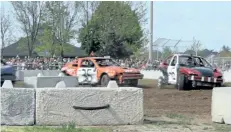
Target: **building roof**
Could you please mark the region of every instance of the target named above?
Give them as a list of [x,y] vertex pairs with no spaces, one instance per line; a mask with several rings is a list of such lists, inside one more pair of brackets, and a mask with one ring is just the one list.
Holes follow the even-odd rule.
[[[1,50],[2,53],[1,56],[6,57],[16,57],[17,55],[20,56],[28,56],[29,54],[27,47],[22,47],[20,44],[20,39],[19,41],[10,45],[6,47]],[[69,44],[66,44],[63,46],[69,50],[64,50],[64,57],[73,57],[86,55],[86,53],[79,47],[77,47],[73,45]],[[34,52],[33,56],[44,56],[47,54],[44,52],[38,52],[40,53]],[[60,54],[56,54],[56,56],[60,56]]]
[[[16,57],[17,55],[20,56],[28,56],[29,52],[27,51],[30,51],[25,49],[25,48],[20,47],[19,43],[17,42],[15,43],[14,43],[8,46],[1,49],[1,56],[6,57]],[[34,53],[34,56],[37,56],[37,53]]]

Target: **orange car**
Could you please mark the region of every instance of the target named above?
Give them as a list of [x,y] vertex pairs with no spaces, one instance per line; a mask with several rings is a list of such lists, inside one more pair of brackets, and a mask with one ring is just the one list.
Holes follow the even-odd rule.
[[64,65],[62,69],[60,70],[65,74],[71,76],[77,76],[78,78],[79,84],[91,84],[96,85],[94,84],[99,84],[102,86],[107,86],[108,82],[111,80],[116,80],[119,85],[123,84],[127,84],[131,86],[137,86],[138,82],[138,80],[143,78],[143,74],[141,74],[139,70],[132,68],[124,68],[114,61],[112,59],[103,57],[83,57],[75,60]]

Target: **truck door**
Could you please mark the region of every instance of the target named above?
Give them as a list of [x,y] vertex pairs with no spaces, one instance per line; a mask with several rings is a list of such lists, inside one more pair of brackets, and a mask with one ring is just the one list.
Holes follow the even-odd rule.
[[167,70],[168,74],[168,82],[171,84],[176,84],[177,78],[177,56],[174,56],[170,62]]
[[91,60],[85,59],[83,59],[77,73],[78,81],[81,84],[94,84],[98,82],[97,77],[97,70],[94,64]]

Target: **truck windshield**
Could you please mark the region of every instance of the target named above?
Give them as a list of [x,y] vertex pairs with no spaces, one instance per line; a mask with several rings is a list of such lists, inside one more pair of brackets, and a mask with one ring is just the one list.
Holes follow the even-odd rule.
[[109,66],[121,66],[119,64],[111,59],[95,59],[96,63],[100,66],[102,67]]

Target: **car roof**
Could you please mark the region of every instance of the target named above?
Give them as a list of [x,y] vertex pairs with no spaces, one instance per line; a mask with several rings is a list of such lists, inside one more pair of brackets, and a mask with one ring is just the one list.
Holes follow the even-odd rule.
[[111,58],[99,57],[81,57],[78,59],[82,58],[80,59],[109,59]]
[[182,56],[190,56],[202,58],[203,57],[199,56],[188,54],[175,54],[173,55]]
[[110,59],[112,58],[99,57],[79,57],[78,59],[77,57],[77,61],[79,59],[95,59],[93,60],[98,59]]

